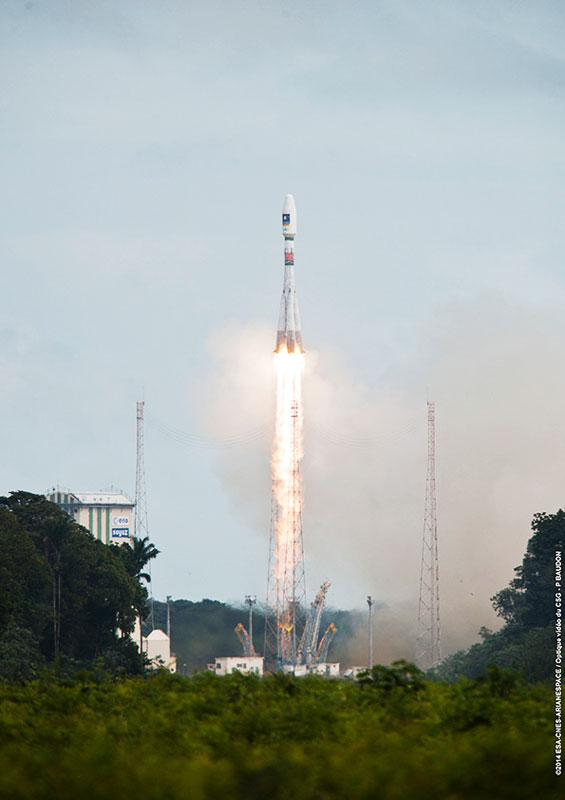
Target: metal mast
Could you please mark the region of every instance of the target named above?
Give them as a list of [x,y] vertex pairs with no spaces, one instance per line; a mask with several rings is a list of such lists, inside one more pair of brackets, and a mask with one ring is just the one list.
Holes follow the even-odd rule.
[[368,611],[368,645],[369,667],[370,670],[373,666],[373,639],[372,616],[372,609],[375,602],[371,595],[367,597]]
[[173,596],[167,595],[166,599],[167,609],[167,635],[170,640],[171,632],[171,623],[170,604]]
[[249,607],[249,638],[250,642],[249,649],[249,655],[252,656],[256,655],[255,649],[253,643],[253,605],[256,603],[257,599],[255,595],[247,595],[245,598],[245,602]]
[[417,661],[422,670],[436,667],[441,660],[440,627],[439,594],[439,572],[436,497],[435,462],[435,403],[427,402],[428,428],[428,453],[426,483],[425,508],[423,534],[418,619],[417,652]]
[[[134,535],[137,539],[143,540],[148,535],[148,530],[146,496],[146,489],[144,459],[144,400],[137,403],[136,428],[137,435],[136,442],[136,475],[135,498]],[[154,604],[152,586],[151,580],[149,585],[150,593],[150,618],[152,630],[154,628]],[[149,561],[148,566],[149,574],[151,577],[151,567]]]

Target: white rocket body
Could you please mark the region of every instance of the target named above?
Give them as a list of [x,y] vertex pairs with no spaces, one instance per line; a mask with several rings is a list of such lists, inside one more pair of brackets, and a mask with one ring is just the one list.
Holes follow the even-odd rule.
[[294,240],[296,233],[296,209],[294,199],[291,194],[287,194],[284,201],[282,215],[282,230],[284,238],[284,260],[285,258],[283,289],[280,310],[275,351],[277,352],[285,346],[290,353],[296,350],[302,351],[301,325],[295,286],[294,267]]

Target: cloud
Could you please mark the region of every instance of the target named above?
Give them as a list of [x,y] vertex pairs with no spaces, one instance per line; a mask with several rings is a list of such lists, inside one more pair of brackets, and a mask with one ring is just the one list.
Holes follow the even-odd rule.
[[[367,592],[386,605],[402,631],[414,631],[418,590],[426,462],[426,386],[437,407],[437,482],[443,643],[447,653],[472,641],[481,625],[497,625],[488,599],[508,582],[522,557],[529,534],[529,523],[535,511],[553,511],[561,504],[565,459],[565,448],[560,447],[565,376],[559,366],[565,357],[564,328],[557,316],[541,319],[540,309],[511,306],[498,294],[489,294],[445,307],[425,333],[427,358],[393,373],[372,391],[350,373],[343,353],[325,347],[307,354],[305,382],[306,448],[304,463],[304,533],[308,583],[311,588],[327,576],[332,582],[330,603],[350,607],[359,606]],[[249,327],[231,330],[215,338],[207,395],[207,425],[221,440],[237,432],[265,430],[271,403],[267,329]],[[257,525],[264,517],[269,488],[266,443],[263,434],[260,442],[245,441],[244,457],[237,448],[222,451],[217,460],[218,471],[229,492],[235,510]]]

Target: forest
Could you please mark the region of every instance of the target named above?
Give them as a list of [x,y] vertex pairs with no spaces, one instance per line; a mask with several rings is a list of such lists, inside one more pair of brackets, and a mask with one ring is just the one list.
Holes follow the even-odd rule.
[[[144,620],[145,633],[153,626],[167,630],[166,603],[154,601],[150,617],[146,564],[160,552],[150,542],[134,540],[131,547],[107,546],[98,541],[45,497],[21,491],[0,498],[0,677],[24,681],[38,676],[44,668],[55,665],[65,673],[100,663],[113,674],[140,674],[144,664],[130,636],[137,616]],[[491,600],[504,625],[496,633],[481,627],[482,641],[445,659],[432,677],[452,681],[460,677],[479,678],[491,664],[518,672],[528,681],[551,680],[555,642],[553,566],[555,550],[563,550],[565,535],[565,511],[559,510],[555,514],[539,513],[534,516],[531,535],[522,564],[515,569],[516,577]],[[247,624],[247,609],[208,599],[196,602],[180,599],[171,602],[171,645],[178,658],[179,672],[189,675],[203,669],[218,655],[236,655],[241,648],[233,630],[239,621]],[[338,631],[329,658],[347,664],[349,643],[367,623],[362,612],[327,609],[322,625],[335,621]],[[259,606],[254,611],[254,643],[259,654],[263,652],[264,616]]]
[[515,568],[516,577],[491,599],[495,610],[505,623],[500,630],[493,632],[483,627],[479,632],[483,641],[464,651],[459,651],[444,660],[437,671],[439,677],[448,680],[455,680],[461,675],[473,678],[482,675],[490,664],[515,670],[529,681],[550,681],[554,673],[554,660],[556,639],[555,624],[555,585],[554,581],[555,555],[557,551],[562,552],[565,541],[565,512],[559,509],[555,514],[539,513],[534,515],[531,526],[532,533],[521,565]]
[[135,542],[133,547],[108,546],[96,540],[56,505],[35,494],[19,491],[0,498],[0,677],[11,680],[32,680],[49,666],[54,666],[62,674],[94,665],[102,666],[111,673],[141,673],[144,665],[138,649],[130,637],[137,617],[147,614],[147,591],[140,581],[144,564],[158,552],[147,542]]

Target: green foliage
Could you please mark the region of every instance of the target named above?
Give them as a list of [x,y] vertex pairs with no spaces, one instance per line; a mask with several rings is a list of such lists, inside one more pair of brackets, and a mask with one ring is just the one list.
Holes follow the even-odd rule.
[[381,665],[375,665],[371,669],[361,672],[358,677],[358,684],[366,686],[386,692],[398,691],[409,692],[418,692],[424,687],[423,673],[415,665],[404,660],[397,660],[389,667]]
[[61,669],[76,665],[83,666],[96,659],[106,663],[113,673],[141,670],[141,660],[136,647],[127,639],[118,639],[133,630],[135,610],[145,607],[147,592],[127,570],[123,559],[111,548],[96,540],[59,508],[42,497],[26,492],[16,492],[7,497],[0,497],[0,676],[13,680],[33,678],[43,662],[57,661]]
[[152,581],[149,573],[143,572],[143,569],[149,561],[157,557],[160,551],[150,542],[148,536],[141,539],[132,536],[131,546],[127,547],[113,544],[109,546],[122,562],[129,575],[139,580],[142,579],[148,582]]
[[28,630],[36,636],[41,636],[51,619],[51,572],[46,561],[37,550],[31,535],[19,522],[13,513],[0,505],[0,632],[4,631],[11,622]]
[[415,674],[406,664],[395,667],[407,680],[399,688],[380,691],[352,682],[274,675],[262,679],[238,675],[220,678],[208,672],[189,679],[166,675],[113,682],[101,675],[77,674],[64,684],[48,678],[25,686],[0,686],[0,796],[16,800],[73,800],[82,796],[97,800],[125,800],[139,795],[149,800],[214,800],[223,796],[232,800],[374,800],[494,798],[520,800],[539,796],[551,800],[562,795],[553,773],[551,691],[547,686],[522,686],[506,674],[493,672],[482,681],[466,681],[453,686],[423,681],[417,691],[406,690]]
[[495,634],[482,627],[480,632],[483,641],[474,645],[466,652],[460,651],[444,660],[437,670],[438,677],[445,680],[454,680],[459,676],[476,678],[484,674],[490,664],[495,664],[499,667],[519,671],[526,680],[533,682],[553,679],[553,655],[555,644],[554,606],[555,592],[553,576],[555,552],[562,549],[565,542],[565,511],[559,510],[553,515],[542,513],[534,515],[532,523],[533,534],[528,543],[522,564],[515,569],[516,576],[507,587],[496,594],[492,599],[495,610],[505,621],[505,626]]
[[565,511],[559,510],[554,514],[538,513],[533,517],[532,526],[533,534],[528,543],[522,564],[515,569],[516,575],[508,587],[492,597],[494,607],[509,625],[521,630],[528,630],[532,628],[543,628],[554,621],[554,584],[553,579],[555,552],[563,549],[565,542]]
[[15,682],[19,681],[23,682],[32,680],[38,677],[45,663],[39,647],[39,643],[30,630],[18,626],[15,621],[11,619],[0,637],[0,676],[6,680]]

